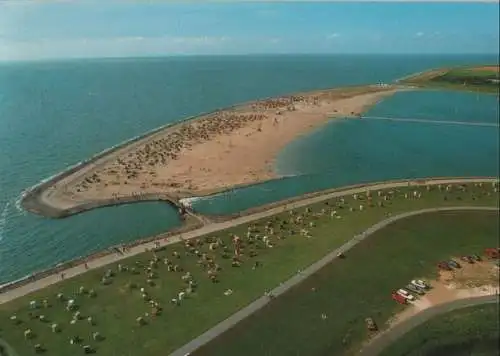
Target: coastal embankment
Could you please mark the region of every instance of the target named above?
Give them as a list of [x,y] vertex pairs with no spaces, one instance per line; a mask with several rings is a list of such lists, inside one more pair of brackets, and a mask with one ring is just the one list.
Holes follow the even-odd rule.
[[130,140],[98,154],[42,182],[24,193],[21,202],[23,208],[33,213],[54,218],[61,218],[99,207],[143,201],[166,201],[178,208],[182,207],[180,199],[189,197],[202,196],[268,180],[278,178],[273,166],[274,160],[281,149],[295,138],[336,117],[355,117],[372,105],[399,90],[405,90],[403,86],[374,86],[340,88],[288,95],[241,104],[192,117],[175,124],[170,124]]
[[403,84],[408,81],[411,82],[412,79],[417,78],[429,78],[442,74],[446,73],[449,69],[441,68],[432,68],[427,70],[415,73],[412,73],[405,76],[399,78],[394,81],[396,83]]
[[499,66],[497,65],[488,64],[486,65],[464,66],[432,69],[406,76],[395,81],[396,83],[410,85],[414,87],[424,87],[427,89],[435,89],[439,90],[446,89],[451,89],[465,91],[472,91],[493,94],[498,96]]
[[47,217],[54,218],[62,218],[78,214],[90,210],[98,208],[118,205],[150,201],[163,201],[179,209],[181,205],[178,200],[161,193],[144,193],[135,195],[115,197],[85,202],[66,208],[61,209],[44,203],[45,202],[39,200],[41,195],[40,192],[44,190],[41,188],[43,190],[28,193],[25,196],[22,201],[22,206],[27,210],[33,213]]
[[[411,186],[440,185],[474,183],[498,183],[498,177],[472,177],[464,178],[456,177],[454,178],[425,178],[410,180],[402,180],[361,184],[307,194],[245,211],[226,217],[210,221],[194,221],[174,230],[158,235],[135,241],[130,244],[111,247],[101,252],[60,264],[52,268],[34,273],[24,278],[0,286],[0,303],[4,303],[43,287],[60,281],[59,274],[64,272],[67,279],[86,272],[85,264],[91,262],[91,268],[97,268],[143,252],[147,249],[153,249],[160,245],[160,247],[186,239],[194,238],[271,216],[287,210],[295,209],[337,197],[364,192],[368,190],[394,189]],[[125,246],[128,253],[124,254],[117,253]]]

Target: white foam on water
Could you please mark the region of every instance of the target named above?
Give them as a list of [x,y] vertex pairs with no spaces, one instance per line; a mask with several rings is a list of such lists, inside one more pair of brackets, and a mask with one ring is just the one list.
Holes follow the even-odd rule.
[[202,199],[204,199],[201,197],[186,197],[188,198],[183,198],[179,200],[180,203],[185,206],[192,207],[193,203]]
[[7,202],[2,210],[1,214],[0,215],[0,242],[3,240],[5,231],[6,229],[8,218],[8,210],[10,206],[10,202]]
[[27,279],[31,277],[33,275],[29,274],[27,275],[25,275],[25,276],[18,279],[1,284],[0,285],[0,289],[2,288],[16,283]]
[[18,213],[20,213],[22,215],[26,215],[27,212],[23,208],[21,204],[21,203],[24,193],[21,195],[15,200],[14,205]]
[[190,203],[195,202],[202,199],[204,197],[186,197],[188,198],[183,198],[179,200],[180,202],[185,203]]

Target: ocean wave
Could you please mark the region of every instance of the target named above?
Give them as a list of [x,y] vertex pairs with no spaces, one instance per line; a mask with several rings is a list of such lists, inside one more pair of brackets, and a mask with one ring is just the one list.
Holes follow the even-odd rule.
[[18,213],[24,216],[27,214],[26,210],[24,210],[21,204],[21,200],[22,202],[23,195],[21,195],[14,201],[14,205]]

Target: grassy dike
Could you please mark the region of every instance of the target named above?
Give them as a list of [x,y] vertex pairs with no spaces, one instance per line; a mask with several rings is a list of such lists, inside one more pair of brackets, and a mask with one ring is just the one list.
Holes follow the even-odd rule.
[[[291,276],[319,259],[357,234],[386,217],[389,212],[394,215],[402,212],[442,206],[497,206],[498,196],[489,183],[482,188],[469,184],[465,192],[458,189],[447,192],[434,187],[428,192],[423,187],[394,189],[392,199],[385,201],[373,192],[373,207],[348,195],[343,204],[337,199],[312,205],[308,214],[303,208],[299,211],[304,217],[304,226],[290,224],[279,227],[279,221],[288,220],[291,215],[284,213],[255,223],[263,235],[263,226],[272,220],[276,233],[273,239],[274,248],[267,248],[260,242],[246,246],[241,267],[231,267],[231,259],[224,259],[222,249],[210,251],[207,243],[197,247],[202,252],[212,256],[221,269],[218,275],[219,283],[211,283],[206,272],[197,262],[199,257],[185,254],[183,245],[175,244],[156,254],[160,260],[155,271],[154,286],[146,286],[146,274],[140,265],[148,265],[153,256],[149,252],[121,261],[121,265],[136,266],[138,274],[117,271],[117,264],[97,269],[0,306],[0,338],[4,339],[21,355],[35,355],[33,345],[39,343],[46,348],[46,355],[67,355],[82,351],[79,346],[68,343],[71,337],[78,336],[96,349],[96,354],[109,356],[144,355],[165,355],[186,343]],[[299,287],[310,290],[310,283],[318,287],[323,283],[332,283],[331,290],[315,303],[319,308],[325,301],[340,308],[328,320],[339,320],[335,323],[341,332],[327,331],[341,338],[348,336],[348,346],[359,338],[356,331],[359,326],[359,313],[365,314],[368,307],[371,316],[383,316],[394,311],[394,304],[387,296],[387,291],[373,283],[359,285],[353,282],[359,277],[347,272],[348,280],[341,276],[330,276],[320,283],[313,278]],[[256,324],[258,331],[248,345],[258,345],[257,341],[281,334],[283,344],[322,347],[330,346],[328,339],[321,339],[326,335],[315,326],[315,337],[309,340],[303,336]],[[353,263],[357,271],[365,271],[369,276],[384,275],[388,271],[376,273],[376,267],[394,258],[382,251],[378,253],[349,257],[341,271]],[[292,318],[284,324],[312,326],[308,319],[316,321],[318,315],[308,316],[306,304],[298,308],[285,302],[290,298],[283,296],[283,307],[272,308],[269,315],[276,315],[275,321],[279,323],[279,312]],[[463,221],[465,226],[456,232],[474,235],[471,230],[479,228],[481,238],[476,243],[477,249],[488,241],[492,228],[489,218],[482,218],[481,224],[459,218],[452,221]],[[72,315],[56,297],[58,292],[75,299],[84,318],[91,316],[97,324],[91,326],[85,319],[70,325]],[[198,285],[195,292],[178,306],[169,303],[186,286],[180,277],[189,270]],[[160,316],[151,317],[151,307],[142,298],[138,289],[130,288],[131,284],[146,288],[150,296],[161,305],[163,310]],[[214,234],[230,245],[230,233],[246,237],[247,224]],[[227,344],[229,354],[251,355],[252,348],[241,349],[235,339]],[[169,272],[162,261],[167,257],[185,270],[182,272]],[[336,297],[332,291],[345,290],[345,285],[357,286],[353,294]],[[101,285],[100,281],[107,269],[116,272],[109,285]],[[29,310],[29,302],[35,300],[41,303],[45,298],[50,306],[34,310]],[[78,295],[79,286],[95,290],[97,296]],[[406,199],[405,194],[410,194],[417,189],[423,194],[422,199]],[[352,306],[342,304],[361,299],[363,307],[355,305],[357,312],[353,314]],[[98,342],[92,340],[91,333],[97,331],[106,339]],[[24,333],[25,329],[32,329],[34,339],[25,340]],[[298,231],[306,226],[312,238],[301,236]],[[412,274],[417,271],[410,264],[401,270]],[[62,330],[53,334],[50,326],[56,322]],[[147,324],[140,327],[135,319],[142,315]],[[337,220],[329,215],[335,209],[342,218]],[[9,318],[14,315],[22,322],[16,325]],[[44,315],[47,323],[36,319],[36,315]],[[255,249],[257,256],[249,257],[249,249]],[[253,269],[254,261],[260,261],[261,267]],[[228,288],[234,292],[229,296],[223,294]],[[372,261],[366,260],[370,255],[380,259]],[[358,210],[359,204],[366,204],[363,211]],[[178,259],[173,257],[174,250],[181,255]],[[242,340],[240,345],[246,345],[248,340]],[[313,221],[316,227],[307,227]],[[305,320],[295,320],[297,315]],[[367,244],[373,244],[371,236]],[[371,250],[379,247],[376,243]]]
[[380,356],[399,356],[403,355],[410,356],[422,355],[435,356],[441,355],[472,356],[499,355],[500,338],[498,334],[499,327],[498,310],[498,305],[489,304],[456,310],[436,317],[413,329],[383,351]]
[[[401,220],[381,230],[354,248],[344,260],[336,260],[326,267],[213,341],[198,350],[194,355],[289,355],[336,355],[355,354],[366,337],[365,317],[373,317],[381,327],[395,313],[403,309],[389,298],[391,291],[406,284],[411,279],[417,277],[435,278],[436,262],[449,257],[469,253],[481,253],[485,247],[496,246],[499,229],[497,212],[471,212],[447,212],[424,214]],[[324,320],[321,315],[328,316]]]
[[440,89],[446,89],[472,91],[486,93],[499,94],[499,66],[481,66],[479,67],[462,67],[432,70],[406,77],[400,80],[399,83],[412,85],[420,87],[424,87]]

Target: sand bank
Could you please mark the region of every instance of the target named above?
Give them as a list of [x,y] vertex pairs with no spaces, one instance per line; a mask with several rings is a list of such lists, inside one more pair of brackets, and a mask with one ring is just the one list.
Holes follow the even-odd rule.
[[178,206],[178,198],[205,195],[243,185],[253,184],[278,177],[274,170],[274,161],[280,150],[293,140],[332,119],[343,117],[356,117],[374,103],[404,88],[397,86],[367,86],[324,90],[257,101],[220,110],[156,131],[149,135],[99,155],[47,181],[26,193],[22,202],[23,207],[32,212],[53,217],[60,217],[101,206],[138,200],[168,200]]

